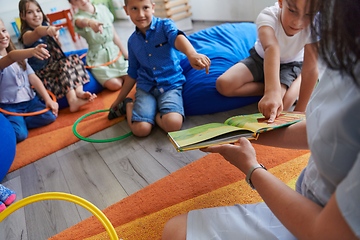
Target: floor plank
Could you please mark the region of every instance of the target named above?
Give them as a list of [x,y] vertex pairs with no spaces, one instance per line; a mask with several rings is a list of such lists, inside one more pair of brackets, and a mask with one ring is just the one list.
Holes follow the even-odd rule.
[[[109,168],[92,144],[88,143],[72,152],[67,153],[59,158],[59,163],[64,174],[68,186],[71,193],[90,201],[101,210],[128,196]],[[83,220],[93,215],[85,209],[79,206],[77,206],[81,219]]]

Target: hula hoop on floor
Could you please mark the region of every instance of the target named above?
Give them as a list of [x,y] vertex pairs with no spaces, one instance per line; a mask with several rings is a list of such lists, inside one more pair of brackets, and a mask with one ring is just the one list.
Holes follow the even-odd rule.
[[107,217],[94,205],[88,201],[84,199],[74,195],[66,193],[58,192],[47,192],[49,193],[44,193],[33,195],[16,202],[9,206],[3,211],[1,212],[0,217],[0,223],[9,215],[20,208],[29,204],[40,201],[45,200],[63,200],[71,202],[79,205],[90,211],[94,215],[98,218],[110,236],[110,240],[119,240],[116,232],[113,226]]
[[[32,116],[41,114],[46,112],[50,110],[50,108],[45,108],[45,109],[34,112],[28,113],[22,113],[10,112],[5,110],[1,108],[0,107],[0,112],[10,115],[19,116]],[[47,91],[52,98],[52,100],[56,102],[56,98],[54,94],[48,90]]]
[[[85,65],[86,70],[87,69],[90,69],[98,67],[106,66],[111,64],[115,62],[120,58],[122,54],[120,50],[119,53],[119,55],[113,60],[103,64],[94,66],[89,66]],[[87,53],[85,53],[83,54],[79,57],[81,59],[87,55]]]
[[82,136],[78,133],[76,128],[80,121],[89,116],[100,112],[110,111],[110,109],[105,109],[103,110],[99,110],[92,112],[89,113],[81,117],[74,123],[73,128],[73,132],[75,136],[82,140],[95,143],[104,143],[116,141],[121,140],[132,135],[133,133],[131,132],[119,137],[108,139],[93,139],[87,138]]

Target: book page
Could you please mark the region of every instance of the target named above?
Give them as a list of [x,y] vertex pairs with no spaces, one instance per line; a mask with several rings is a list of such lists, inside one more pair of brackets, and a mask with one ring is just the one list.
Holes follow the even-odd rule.
[[222,123],[211,123],[203,125],[192,128],[168,133],[171,137],[172,139],[176,141],[178,147],[184,147],[192,144],[201,142],[211,138],[225,134],[231,132],[238,131],[238,132],[242,131],[245,133],[249,133],[249,131],[240,129],[237,127],[226,125]]
[[305,114],[301,112],[283,112],[276,118],[274,122],[268,123],[267,121],[261,113],[259,113],[248,115],[241,115],[232,117],[226,120],[225,124],[249,130],[250,131],[259,133],[277,128],[289,125],[302,120],[305,119]]

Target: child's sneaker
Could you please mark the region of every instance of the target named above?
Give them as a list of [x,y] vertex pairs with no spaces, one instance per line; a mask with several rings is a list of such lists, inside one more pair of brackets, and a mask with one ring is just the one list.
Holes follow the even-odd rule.
[[132,98],[127,97],[124,101],[118,104],[115,108],[111,109],[108,115],[108,119],[111,120],[115,118],[119,117],[126,114],[126,104],[130,102],[133,102]]
[[10,205],[14,201],[16,197],[16,193],[13,191],[0,184],[0,201],[2,202],[6,205]]
[[0,201],[0,213],[6,209],[6,207],[4,203]]

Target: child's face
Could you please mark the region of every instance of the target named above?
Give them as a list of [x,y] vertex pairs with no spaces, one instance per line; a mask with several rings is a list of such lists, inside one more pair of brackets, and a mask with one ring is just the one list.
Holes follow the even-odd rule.
[[0,22],[0,50],[2,50],[6,49],[9,45],[10,39],[10,35],[6,29],[3,22],[1,20]]
[[28,2],[26,5],[26,7],[25,16],[21,16],[21,18],[27,22],[30,27],[35,28],[42,25],[43,19],[43,15],[41,10],[36,4],[32,2]]
[[91,0],[70,0],[69,2],[75,7],[81,10],[82,10],[86,9],[87,5],[87,4],[91,4],[90,1]]
[[147,29],[149,29],[152,19],[153,14],[155,9],[155,4],[150,0],[129,0],[127,6],[124,7],[125,11],[126,11],[127,15],[129,15],[133,23],[138,27],[141,32],[145,33]]
[[310,25],[311,21],[310,16],[310,10],[306,0],[278,0],[280,8],[282,9],[281,12],[281,21],[283,28],[285,32],[288,36],[292,36],[296,34]]

